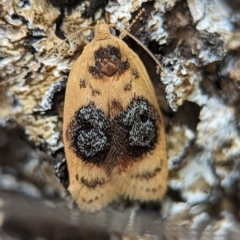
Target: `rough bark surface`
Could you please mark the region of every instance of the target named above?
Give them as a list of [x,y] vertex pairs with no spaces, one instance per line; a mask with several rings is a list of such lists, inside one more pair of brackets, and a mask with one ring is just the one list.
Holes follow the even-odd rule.
[[[239,131],[240,73],[240,5],[239,0],[185,0],[130,0],[103,1],[45,0],[0,0],[0,83],[5,83],[0,85],[0,239],[152,239],[239,239],[240,197],[240,135]],[[143,6],[146,14],[131,28],[131,33],[152,51],[164,68],[163,72],[156,74],[156,65],[142,48],[129,38],[125,39],[128,44],[141,58],[149,72],[164,116],[167,136],[168,162],[170,175],[168,183],[169,191],[160,203],[153,206],[125,202],[115,203],[95,214],[87,214],[79,211],[55,175],[52,165],[66,188],[68,184],[68,173],[64,158],[62,138],[62,114],[65,88],[69,71],[72,65],[92,36],[88,30],[82,34],[72,35],[82,27],[92,26],[100,17],[125,29]]]

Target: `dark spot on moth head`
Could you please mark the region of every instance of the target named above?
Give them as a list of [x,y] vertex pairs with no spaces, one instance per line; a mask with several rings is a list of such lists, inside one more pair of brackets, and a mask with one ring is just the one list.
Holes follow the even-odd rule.
[[121,62],[121,54],[119,49],[115,47],[108,45],[109,46],[105,48],[101,47],[96,51],[94,53],[95,62],[95,66],[89,66],[89,72],[95,77],[97,77],[102,78],[104,74],[105,75],[109,77],[113,76],[117,73],[120,75],[130,68],[130,66],[127,60],[123,62]]
[[104,185],[106,181],[105,180],[104,178],[98,179],[100,178],[90,179],[92,180],[85,179],[83,176],[81,179],[81,183],[87,187],[88,188],[96,188],[98,186]]
[[102,73],[108,76],[113,76],[118,70],[121,63],[121,55],[119,49],[115,48],[117,47],[108,46],[107,48],[102,48],[102,47],[94,53],[95,61],[96,65]]
[[86,88],[86,80],[84,79],[80,79],[80,85],[79,83],[80,88]]
[[136,158],[154,149],[158,139],[159,130],[157,125],[158,113],[153,107],[146,99],[142,98],[138,98],[133,100],[132,100],[126,110],[121,112],[115,119],[117,123],[121,126],[122,129],[125,129],[126,135],[126,142],[128,143],[127,150],[129,155]]
[[105,159],[109,151],[111,142],[111,127],[109,117],[105,116],[104,112],[97,108],[94,103],[91,103],[86,106],[81,107],[80,109],[76,111],[70,123],[67,128],[66,132],[67,138],[70,142],[70,145],[72,150],[78,158],[82,159],[86,163],[92,163],[96,165],[103,165]]

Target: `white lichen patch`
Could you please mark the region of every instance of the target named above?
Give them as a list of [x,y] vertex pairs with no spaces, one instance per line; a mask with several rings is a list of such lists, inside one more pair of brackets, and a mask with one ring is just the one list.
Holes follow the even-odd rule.
[[234,185],[237,179],[234,173],[231,173],[237,165],[240,154],[240,135],[237,128],[234,110],[233,108],[226,105],[222,102],[217,99],[213,98],[209,100],[207,105],[203,107],[200,113],[200,122],[197,127],[196,144],[200,146],[204,149],[205,153],[209,155],[209,161],[213,162],[217,174],[222,183],[222,187],[229,187],[230,182]]
[[[45,32],[49,29],[47,28],[52,28],[53,25],[60,13],[60,12],[46,1],[41,1],[33,0],[35,1],[31,1],[31,6],[22,8],[15,8],[16,14],[17,14],[24,17],[28,22],[29,26],[31,26],[31,28],[37,28],[42,30]],[[51,12],[51,14],[46,14],[47,11]]]
[[206,239],[208,238],[216,240],[220,239],[223,240],[234,239],[238,239],[239,233],[239,227],[237,223],[236,219],[233,218],[233,216],[225,216],[225,217],[217,222],[214,222],[206,227],[206,228],[203,235],[202,236],[203,238],[201,239]]
[[163,14],[161,14],[158,12],[157,12],[153,14],[152,13],[151,17],[147,23],[146,30],[146,31],[150,32],[149,40],[150,38],[152,41],[156,41],[158,44],[163,45],[161,44],[166,44],[167,42],[168,35],[165,29],[164,28],[164,22],[165,20]]
[[170,170],[174,169],[179,168],[184,158],[189,150],[189,149],[192,144],[195,137],[195,135],[193,131],[186,126],[177,124],[173,124],[168,132],[167,138],[168,154],[168,167]]
[[[117,25],[122,29],[126,29],[132,17],[132,13],[138,10],[141,10],[141,7],[144,2],[147,2],[147,0],[136,0],[132,1],[124,1],[110,2],[106,8],[106,10],[110,15],[110,22]],[[159,43],[160,44],[166,44],[168,35],[164,28],[164,22],[165,20],[163,14],[158,11],[154,11],[151,15],[151,16],[147,22],[147,25],[145,26],[146,30],[149,34],[148,38],[153,41],[155,41]]]
[[179,0],[157,0],[154,2],[154,6],[157,11],[164,13],[166,13],[166,11],[171,10],[176,4]]
[[204,230],[209,222],[210,222],[211,217],[210,216],[210,215],[204,212],[201,213],[197,215],[198,216],[193,217],[191,229],[196,231],[199,230]]
[[209,99],[209,96],[203,93],[202,88],[201,90],[200,83],[202,82],[198,82],[195,86],[193,90],[189,96],[188,96],[187,100],[195,103],[199,106],[201,106],[206,105]]
[[[79,31],[83,28],[85,28],[91,25],[93,22],[90,18],[86,18],[86,19],[82,17],[82,12],[84,12],[85,3],[83,3],[75,8],[71,13],[66,13],[66,17],[63,20],[62,30],[68,39],[72,34],[74,34]],[[85,34],[85,32],[84,31],[84,35],[87,36],[90,34]]]
[[196,29],[200,30],[205,30],[211,33],[218,33],[222,35],[224,40],[227,42],[232,35],[233,34],[234,24],[231,20],[232,15],[234,11],[226,1],[222,0],[213,0],[215,1],[207,0],[197,0],[191,1],[193,0],[188,0],[188,6],[191,12],[194,22],[196,25]]
[[[64,89],[66,84],[67,74],[70,70],[73,63],[77,56],[73,56],[76,51],[83,48],[88,40],[83,33],[76,34],[76,29],[80,29],[79,23],[88,25],[91,21],[84,22],[81,17],[79,9],[77,9],[67,16],[63,26],[64,31],[71,36],[68,42],[60,39],[55,33],[56,27],[55,22],[60,14],[59,10],[46,1],[39,2],[34,0],[24,6],[21,1],[16,1],[3,6],[3,10],[2,15],[7,17],[1,19],[4,23],[0,29],[0,40],[2,44],[1,55],[0,77],[1,81],[9,81],[9,85],[3,86],[4,101],[0,102],[2,110],[0,114],[2,118],[9,119],[13,118],[21,125],[25,127],[26,132],[33,141],[39,146],[43,144],[48,149],[53,152],[62,147],[61,136],[61,127],[58,123],[59,116],[53,114],[41,121],[39,116],[44,115],[47,110],[52,110],[54,94]],[[19,21],[14,25],[10,20],[13,14],[18,15],[17,19],[25,19],[25,21]],[[29,34],[37,38],[32,41],[28,42],[27,37]],[[74,21],[76,21],[76,25],[72,26]],[[13,38],[14,32],[18,32]],[[73,32],[76,35],[72,36]],[[14,29],[12,25],[16,26]]]
[[20,31],[14,28],[12,27],[14,26],[7,24],[5,24],[0,26],[0,40],[1,46],[8,45],[10,45],[10,42],[15,42],[20,40],[26,37],[27,31],[27,27],[25,26],[24,25]]
[[161,81],[165,84],[166,97],[171,108],[176,111],[178,107],[182,105],[185,100],[187,100],[190,95],[198,84],[202,77],[198,74],[196,66],[193,63],[185,61],[181,61],[180,59],[174,58],[169,58],[171,59],[166,59],[163,61],[166,68],[161,77]]
[[[131,13],[132,11],[132,2],[127,0],[119,0],[115,2],[109,2],[108,7],[107,5],[106,10],[110,15],[110,23],[115,24],[116,24],[122,29],[124,29],[126,27],[130,20],[132,15]],[[118,20],[122,19],[121,20],[121,21]],[[118,24],[122,23],[121,24],[121,25]]]
[[240,137],[237,129],[235,117],[234,110],[233,108],[226,105],[221,101],[215,98],[211,98],[208,102],[202,109],[200,113],[200,121],[197,127],[197,132],[196,141],[197,145],[203,147],[206,151],[210,152],[212,157],[214,161],[219,162],[227,161],[236,157],[240,157]]
[[[197,130],[195,142],[196,146],[192,148],[190,152],[184,160],[178,171],[174,171],[170,174],[169,187],[181,193],[182,198],[190,205],[193,205],[215,201],[221,196],[216,189],[220,186],[228,193],[232,194],[235,188],[233,188],[239,181],[239,170],[237,167],[238,161],[240,154],[240,137],[236,127],[236,122],[233,108],[227,106],[219,100],[211,97],[205,104],[200,112],[200,121],[197,126]],[[175,132],[172,136],[176,136]]]
[[190,205],[186,203],[182,202],[175,202],[169,198],[165,197],[162,201],[162,206],[163,206],[161,211],[162,213],[163,218],[167,218],[170,219],[179,218],[179,214],[180,216],[184,216],[190,209]]
[[61,125],[59,126],[58,122],[58,118],[55,116],[49,117],[45,117],[37,120],[30,116],[29,116],[27,120],[29,120],[25,123],[26,129],[26,134],[30,136],[30,140],[31,140],[40,146],[46,144],[48,145],[46,146],[51,146],[51,150],[50,153],[55,151],[62,147],[63,147],[62,140],[61,142],[62,136]]
[[132,0],[132,7],[131,11],[133,12],[138,10],[142,5],[144,3],[150,1],[148,0]]
[[170,175],[169,185],[173,190],[179,191],[183,199],[190,205],[194,205],[202,203],[207,203],[210,199],[215,197],[211,195],[216,193],[212,190],[217,186],[218,182],[213,169],[209,161],[209,159],[205,158],[204,153],[200,151],[200,152],[194,149],[188,155],[184,161],[184,165],[177,171],[172,172]]

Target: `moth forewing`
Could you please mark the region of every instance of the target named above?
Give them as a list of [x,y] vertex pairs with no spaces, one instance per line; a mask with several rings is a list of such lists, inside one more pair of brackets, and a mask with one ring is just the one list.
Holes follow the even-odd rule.
[[151,82],[144,66],[138,56],[121,40],[111,35],[105,22],[101,21],[95,26],[95,38],[85,48],[82,54],[75,63],[70,73],[67,85],[64,108],[64,125],[63,129],[64,143],[70,180],[69,190],[81,209],[88,211],[96,211],[122,195],[131,199],[137,199],[143,201],[156,200],[161,198],[165,193],[167,184],[167,165],[164,128],[163,121]]

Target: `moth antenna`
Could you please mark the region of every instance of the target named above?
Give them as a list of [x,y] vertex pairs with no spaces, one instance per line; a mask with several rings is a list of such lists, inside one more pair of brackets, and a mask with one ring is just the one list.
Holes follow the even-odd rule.
[[[153,60],[154,60],[158,67],[159,68],[163,71],[164,71],[164,69],[158,60],[149,49],[134,36],[126,30],[123,30],[119,37],[121,39],[126,36],[127,34],[130,37],[145,50]],[[158,73],[158,68],[157,71]],[[123,34],[123,37],[122,36]]]
[[65,43],[66,43],[74,37],[79,34],[84,35],[83,32],[86,30],[90,29],[94,29],[94,27],[93,27],[89,26],[91,27],[86,27],[74,33],[67,38],[62,41],[59,45],[52,49],[41,59],[41,63],[38,63],[36,62],[32,64],[29,69],[24,71],[18,75],[14,77],[8,79],[0,82],[0,86],[6,84],[6,83],[10,83],[16,81],[17,79],[21,79],[25,77],[26,75],[34,70],[38,69],[41,65],[42,62],[48,58],[53,54],[55,50],[59,48]]
[[145,10],[146,9],[142,8],[135,18],[134,18],[132,22],[129,26],[128,29],[129,32],[131,28],[136,22],[137,22],[140,17],[144,14]]
[[[137,21],[142,15],[145,11],[144,7],[143,9],[141,9],[139,13],[137,15],[133,20],[132,22],[127,29],[128,33],[129,32],[131,28]],[[118,25],[117,27],[116,24],[108,24],[109,27],[114,27],[118,29],[120,31],[121,31],[120,37],[123,31],[123,29],[119,29]],[[120,38],[122,39],[124,37],[126,37],[124,36],[122,37]]]
[[121,32],[119,38],[122,39],[127,35],[131,38],[144,49],[155,62],[157,65],[157,72],[158,74],[160,68],[163,72],[164,70],[164,69],[157,58],[155,57],[151,51],[134,36],[129,32],[131,28],[137,21],[142,15],[145,11],[144,7],[137,15],[134,19],[130,25],[127,29],[123,29],[119,28],[116,24],[111,24],[108,26],[113,27],[114,27],[118,29]]

